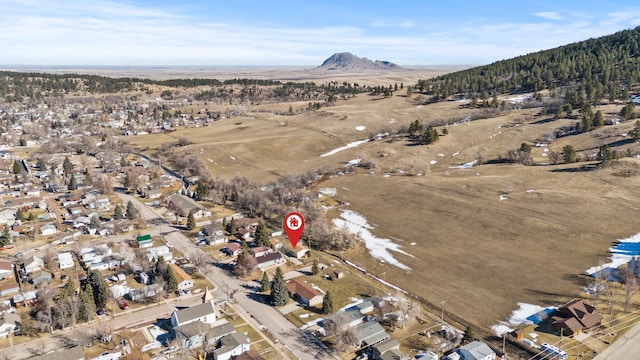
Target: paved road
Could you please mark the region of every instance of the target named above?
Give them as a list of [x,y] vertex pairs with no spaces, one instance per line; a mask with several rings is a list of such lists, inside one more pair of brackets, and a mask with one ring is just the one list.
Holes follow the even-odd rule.
[[[204,273],[205,277],[216,286],[214,293],[218,299],[226,299],[228,294],[235,292],[234,299],[250,317],[256,319],[260,324],[265,326],[270,333],[300,359],[332,358],[333,357],[317,345],[305,338],[302,332],[274,308],[252,299],[247,296],[251,292],[247,290],[246,285],[236,277],[221,269],[212,267]],[[169,242],[187,258],[200,254],[209,255],[197,246],[181,232],[170,227],[166,221],[152,209],[148,207],[131,195],[120,193],[116,194],[125,202],[132,201],[144,220],[155,227],[164,225],[163,232],[165,239]]]
[[623,337],[618,339],[605,350],[597,356],[596,356],[594,360],[612,360],[633,359],[637,359],[640,355],[640,323],[638,323],[626,333]]
[[160,318],[168,318],[173,310],[177,307],[187,307],[195,305],[201,302],[201,295],[189,295],[164,301],[158,304],[135,310],[118,311],[115,317],[106,316],[98,317],[92,322],[78,325],[75,329],[71,328],[56,331],[50,336],[33,340],[0,350],[0,357],[4,356],[8,359],[25,359],[33,357],[34,353],[41,351],[46,352],[52,351],[64,346],[64,342],[63,338],[67,337],[73,339],[76,333],[81,332],[87,333],[92,332],[103,323],[112,327],[114,331],[118,331],[128,328],[134,328],[153,323]]

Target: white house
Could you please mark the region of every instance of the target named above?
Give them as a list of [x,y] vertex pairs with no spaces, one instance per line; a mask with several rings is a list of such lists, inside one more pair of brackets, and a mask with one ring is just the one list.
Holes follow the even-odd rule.
[[171,314],[171,323],[173,327],[175,327],[191,323],[197,321],[201,321],[206,324],[210,325],[215,322],[216,318],[215,308],[213,299],[197,305],[179,310],[174,310]]
[[20,316],[13,313],[6,312],[0,315],[0,338],[6,337],[10,334],[14,333],[19,329],[20,321]]
[[220,347],[214,350],[214,360],[228,360],[235,356],[239,355],[246,351],[250,350],[250,340],[245,334],[241,333],[233,333],[226,335],[220,339]]
[[41,235],[46,236],[56,234],[57,230],[55,225],[51,224],[48,224],[40,227]]
[[58,258],[59,264],[61,270],[69,268],[72,268],[74,265],[73,255],[69,252],[65,252],[58,254]]
[[23,266],[25,273],[29,274],[30,273],[34,272],[43,268],[44,266],[44,261],[40,258],[36,256],[31,256],[24,261]]
[[5,225],[10,226],[14,224],[16,219],[15,216],[15,210],[11,209],[4,209],[0,210],[0,225]]
[[3,278],[13,277],[14,272],[13,269],[14,265],[10,262],[2,260],[0,260],[0,280],[5,279]]
[[161,255],[165,261],[169,261],[173,259],[173,255],[170,250],[168,246],[164,245],[161,245],[161,246],[149,248],[147,251],[147,255],[148,261],[157,261],[157,260]]
[[496,355],[492,349],[486,344],[482,342],[478,341],[474,341],[459,348],[455,349],[453,353],[449,354],[445,359],[450,360],[496,360]]
[[178,266],[174,264],[169,264],[169,266],[172,270],[175,277],[178,283],[177,290],[188,290],[194,287],[194,281],[183,269]]
[[104,352],[99,355],[95,357],[91,358],[91,360],[119,360],[122,355],[123,355],[121,350],[117,349],[115,349],[108,351]]

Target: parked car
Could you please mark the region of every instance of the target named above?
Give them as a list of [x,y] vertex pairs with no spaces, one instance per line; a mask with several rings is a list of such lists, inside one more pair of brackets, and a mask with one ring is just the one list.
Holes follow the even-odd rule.
[[100,316],[105,314],[105,310],[101,308],[97,310],[97,315],[101,315]]
[[126,301],[122,301],[120,304],[120,308],[123,310],[127,310],[129,307],[128,303]]

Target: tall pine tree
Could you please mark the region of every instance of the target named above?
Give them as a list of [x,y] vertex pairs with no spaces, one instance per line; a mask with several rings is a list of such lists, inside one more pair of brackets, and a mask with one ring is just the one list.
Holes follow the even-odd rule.
[[325,314],[329,314],[333,312],[333,306],[334,308],[332,296],[330,291],[327,291],[324,296],[323,298],[322,309],[322,313]]
[[279,266],[276,270],[273,280],[273,282],[270,297],[270,301],[271,305],[276,306],[282,306],[288,303],[290,298],[284,280],[282,271]]
[[270,247],[269,234],[265,225],[263,221],[260,221],[257,227],[254,235],[256,246],[265,246]]
[[265,272],[263,272],[261,283],[260,291],[263,292],[267,292],[271,289],[271,285],[269,277],[267,273]]

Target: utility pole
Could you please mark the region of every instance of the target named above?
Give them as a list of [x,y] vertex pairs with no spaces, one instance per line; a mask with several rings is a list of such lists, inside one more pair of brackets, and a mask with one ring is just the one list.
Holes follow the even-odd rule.
[[444,323],[444,306],[446,301],[442,301],[441,304],[441,324],[443,327]]

